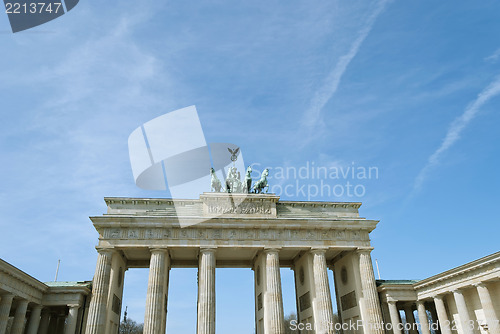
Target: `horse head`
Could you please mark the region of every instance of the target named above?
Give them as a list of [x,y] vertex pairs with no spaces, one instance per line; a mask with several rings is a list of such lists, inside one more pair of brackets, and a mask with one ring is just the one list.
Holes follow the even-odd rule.
[[266,179],[269,174],[269,170],[267,168],[263,171],[262,176],[263,177],[261,178]]

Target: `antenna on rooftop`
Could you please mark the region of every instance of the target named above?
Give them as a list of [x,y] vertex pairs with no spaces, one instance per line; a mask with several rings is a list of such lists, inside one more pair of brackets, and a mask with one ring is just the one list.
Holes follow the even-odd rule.
[[60,265],[61,260],[59,258],[58,262],[55,276],[54,282],[57,281],[58,275],[58,273]]
[[379,269],[378,260],[379,259],[375,259],[376,266],[378,275],[378,279],[380,280],[381,278]]

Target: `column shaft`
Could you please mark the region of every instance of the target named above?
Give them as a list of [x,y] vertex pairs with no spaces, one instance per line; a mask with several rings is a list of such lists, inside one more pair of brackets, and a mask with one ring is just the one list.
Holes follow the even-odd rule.
[[383,323],[380,306],[373,269],[372,262],[369,249],[360,249],[358,251],[360,256],[359,261],[362,291],[364,299],[364,304],[365,312],[363,312],[369,319],[363,319],[365,328],[367,334],[384,334]]
[[415,318],[413,312],[413,308],[410,306],[405,306],[404,309],[406,321],[406,323],[410,325],[409,333],[412,334],[418,334],[418,332],[417,328],[415,324]]
[[463,332],[458,334],[474,334],[474,324],[471,323],[471,321],[465,299],[462,292],[458,290],[454,290],[453,293],[458,312],[460,320],[460,326]]
[[434,296],[434,301],[438,318],[439,324],[439,328],[441,329],[441,333],[444,334],[452,334],[451,328],[450,327],[450,323],[442,296]]
[[164,292],[165,297],[164,304],[164,308],[162,312],[162,326],[161,333],[164,334],[166,331],[166,327],[168,303],[168,290],[169,286],[170,264],[170,259],[168,251],[165,258],[166,262],[165,267],[165,271],[163,276]]
[[57,319],[56,326],[56,332],[57,334],[62,333],[64,333],[65,324],[66,318],[64,315],[60,314]]
[[491,297],[490,293],[487,287],[484,283],[481,283],[476,285],[477,290],[481,304],[486,320],[488,326],[488,330],[490,334],[500,334],[500,327],[499,320],[496,314]]
[[199,257],[198,288],[198,303],[197,326],[197,334],[215,334],[215,274],[216,264],[215,249],[201,249]]
[[400,317],[399,312],[396,305],[396,301],[388,301],[388,304],[391,321],[392,327],[394,334],[402,334],[400,322]]
[[107,316],[107,303],[109,290],[111,266],[113,251],[111,250],[99,250],[96,268],[96,270],[93,281],[91,302],[90,302],[87,321],[86,334],[104,334],[106,328]]
[[47,308],[42,311],[41,320],[40,322],[38,334],[47,334],[48,332],[49,325],[50,321],[50,312]]
[[314,316],[317,333],[335,333],[335,330],[333,321],[333,310],[330,289],[328,279],[328,275],[326,263],[325,250],[312,250],[313,260],[313,271],[315,286]]
[[28,304],[28,300],[21,300],[18,304],[16,310],[11,330],[11,334],[22,334],[24,329],[26,318],[26,313]]
[[78,313],[80,306],[78,305],[68,305],[69,307],[69,311],[66,323],[65,325],[64,334],[75,334],[77,323]]
[[164,287],[163,280],[166,269],[166,258],[168,255],[166,249],[152,249],[151,254],[147,294],[146,301],[146,305],[144,325],[144,334],[160,334],[163,327],[162,322],[164,318],[162,314],[164,307]]
[[53,312],[52,312],[50,316],[50,320],[49,325],[47,331],[49,334],[56,333],[57,333],[57,331],[58,327],[57,327],[59,319],[59,315],[57,313]]
[[430,329],[429,322],[424,303],[423,301],[417,301],[417,308],[420,325],[420,329],[422,334],[431,334]]
[[266,292],[264,296],[264,308],[265,334],[285,334],[284,317],[280,272],[280,270],[278,250],[274,249],[269,249],[264,251],[266,266]]
[[11,294],[1,295],[0,306],[0,334],[5,334],[6,330],[7,323],[9,318],[12,302],[14,296]]
[[37,334],[41,318],[40,319],[42,307],[41,305],[37,305],[32,309],[30,317],[26,334]]

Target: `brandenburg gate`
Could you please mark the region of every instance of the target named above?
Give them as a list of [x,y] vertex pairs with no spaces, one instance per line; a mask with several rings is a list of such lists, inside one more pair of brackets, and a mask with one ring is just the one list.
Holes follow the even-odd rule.
[[362,203],[282,201],[275,194],[232,194],[220,192],[216,193],[203,193],[197,200],[184,200],[137,198],[104,198],[108,208],[104,215],[90,218],[99,234],[98,257],[86,327],[86,334],[116,334],[119,322],[125,270],[129,268],[150,268],[145,309],[144,334],[165,333],[169,289],[176,289],[168,284],[170,268],[198,268],[197,334],[215,334],[216,293],[215,288],[216,268],[251,268],[254,272],[255,310],[256,334],[284,334],[284,320],[280,268],[288,267],[294,270],[298,322],[313,324],[316,333],[335,333],[332,300],[328,275],[329,268],[333,271],[337,311],[342,323],[363,323],[352,332],[371,334],[383,334],[382,318],[370,253],[372,249],[368,233],[374,230],[378,222],[360,217],[358,210]]

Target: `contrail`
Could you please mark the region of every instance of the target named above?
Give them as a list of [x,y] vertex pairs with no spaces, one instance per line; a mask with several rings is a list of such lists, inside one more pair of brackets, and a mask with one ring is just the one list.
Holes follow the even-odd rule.
[[460,137],[461,133],[477,114],[482,106],[494,97],[500,94],[500,75],[496,79],[491,82],[465,110],[464,113],[453,121],[450,126],[447,133],[438,149],[429,157],[427,163],[418,174],[415,180],[414,187],[414,191],[419,190],[421,187],[429,171],[433,166],[437,165],[442,154],[452,146]]
[[349,50],[345,55],[341,56],[334,69],[328,75],[323,85],[315,94],[311,102],[311,105],[305,113],[303,122],[309,135],[305,142],[310,141],[312,135],[310,134],[317,130],[316,127],[320,119],[321,112],[325,105],[330,100],[337,90],[342,77],[348,66],[359,50],[363,42],[370,32],[377,18],[391,0],[381,0],[374,11],[369,17],[367,21],[360,31],[358,36],[352,44]]

